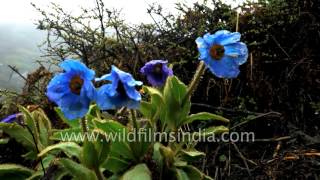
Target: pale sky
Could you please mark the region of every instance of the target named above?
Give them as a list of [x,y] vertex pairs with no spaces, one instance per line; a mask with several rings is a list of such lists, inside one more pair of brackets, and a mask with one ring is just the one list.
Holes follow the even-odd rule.
[[[40,7],[45,8],[49,5],[50,2],[54,2],[61,5],[61,6],[69,11],[76,13],[80,6],[84,7],[93,6],[95,1],[93,0],[1,0],[0,5],[0,23],[25,23],[30,24],[36,20],[38,15],[39,15],[30,4],[31,1]],[[122,9],[122,15],[124,19],[130,23],[152,22],[152,21],[146,12],[148,5],[154,3],[152,2],[157,2],[162,5],[166,12],[176,13],[174,4],[178,2],[184,2],[188,4],[191,4],[198,1],[202,2],[204,0],[139,0],[104,0],[106,7],[120,9]],[[225,0],[225,1],[234,5],[244,0]]]

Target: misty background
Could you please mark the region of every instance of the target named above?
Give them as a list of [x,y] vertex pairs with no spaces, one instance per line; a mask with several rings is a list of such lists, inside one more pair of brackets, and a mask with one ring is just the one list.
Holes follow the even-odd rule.
[[27,76],[28,72],[30,72],[38,67],[38,63],[35,61],[40,58],[41,53],[38,46],[43,40],[45,33],[35,29],[35,26],[27,24],[0,23],[0,89],[19,90],[23,87],[24,81],[19,75],[13,72],[7,65],[15,66],[23,76]]

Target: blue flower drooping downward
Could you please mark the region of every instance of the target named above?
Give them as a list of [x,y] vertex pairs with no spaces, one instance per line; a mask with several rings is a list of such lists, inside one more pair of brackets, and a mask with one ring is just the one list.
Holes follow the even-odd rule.
[[84,64],[77,60],[66,60],[59,64],[64,71],[63,73],[58,74],[52,79],[47,87],[47,92],[46,94],[50,100],[56,103],[60,108],[66,118],[70,120],[80,118],[85,116],[89,108],[90,102],[95,99],[95,95],[96,93],[92,81],[94,79],[95,73],[94,71],[87,68]]
[[137,109],[140,103],[141,97],[140,93],[135,89],[135,86],[141,86],[142,82],[135,80],[132,75],[121,70],[114,66],[112,66],[111,73],[105,75],[100,78],[97,78],[96,81],[106,80],[111,82],[111,83],[101,86],[97,93],[97,97],[96,101],[99,107],[103,110],[119,108],[123,107],[127,107],[131,109]]
[[197,46],[200,53],[199,59],[203,60],[212,73],[221,78],[234,78],[238,76],[239,72],[239,66],[246,62],[248,57],[248,50],[246,44],[239,42],[241,37],[240,33],[236,32],[232,33],[226,30],[221,30],[213,34],[208,33],[203,36],[196,39]]
[[172,69],[168,68],[167,63],[167,61],[159,60],[153,60],[148,62],[141,68],[140,72],[148,77],[147,78],[147,79],[149,83],[153,86],[158,87],[163,86],[168,76],[172,76],[173,74],[173,73]]
[[11,123],[18,119],[18,117],[22,115],[22,113],[15,113],[17,114],[13,114],[8,116],[0,121],[2,123]]

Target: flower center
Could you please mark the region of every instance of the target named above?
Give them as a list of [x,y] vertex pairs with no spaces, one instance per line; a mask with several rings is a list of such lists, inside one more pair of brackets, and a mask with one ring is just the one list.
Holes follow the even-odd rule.
[[121,97],[126,97],[127,96],[126,91],[122,82],[120,81],[119,80],[118,85],[116,91],[118,92]]
[[154,67],[152,72],[155,77],[160,78],[162,77],[162,64],[156,64]]
[[78,75],[77,75],[73,77],[72,78],[69,84],[69,87],[72,93],[79,95],[80,95],[81,90],[83,83],[83,79],[80,79],[82,78]]
[[223,46],[221,45],[216,44],[214,45],[210,48],[210,54],[212,58],[216,60],[220,60],[224,55],[225,50]]

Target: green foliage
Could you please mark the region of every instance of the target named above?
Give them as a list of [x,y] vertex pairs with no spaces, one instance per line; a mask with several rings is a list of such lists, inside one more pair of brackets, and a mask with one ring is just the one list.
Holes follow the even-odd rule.
[[[187,86],[182,83],[177,77],[173,76],[168,78],[166,83],[164,87],[163,98],[164,96],[164,108],[160,115],[161,121],[165,124],[167,124],[170,129],[171,130],[175,131],[182,125],[190,111],[191,103],[188,96],[186,98],[187,92]],[[189,99],[185,101],[184,100],[185,98]]]
[[47,147],[38,154],[38,157],[41,157],[45,155],[51,151],[58,150],[63,152],[70,158],[75,157],[79,159],[81,150],[81,147],[77,144],[73,142],[61,142]]
[[0,123],[0,127],[2,131],[9,135],[10,137],[15,139],[16,141],[20,143],[29,150],[35,150],[34,145],[33,139],[32,136],[27,129],[25,129],[19,125],[14,123],[15,124]]
[[[94,169],[98,167],[99,167],[98,153],[97,152],[93,143],[88,141],[85,141],[81,152],[81,163],[83,164],[90,169]],[[109,153],[107,152],[103,152],[107,154]]]
[[1,179],[5,179],[16,180],[25,179],[30,176],[31,176],[34,171],[31,169],[15,164],[1,164],[0,167],[0,177]]
[[219,115],[214,114],[206,112],[199,112],[201,113],[193,114],[189,115],[187,118],[185,123],[192,123],[193,121],[202,120],[214,120],[221,121],[227,123],[229,123],[229,120]]
[[62,165],[62,166],[69,174],[70,175],[75,178],[81,180],[96,180],[97,178],[92,170],[89,169],[84,166],[73,161],[69,159],[64,158],[60,158],[62,159],[59,159],[58,163]]
[[213,120],[220,121],[225,123],[229,123],[229,120],[221,116],[214,114],[206,112],[202,112],[195,114],[189,115],[190,111],[191,102],[189,97],[187,97],[187,86],[182,82],[175,76],[173,76],[168,78],[164,87],[163,92],[157,89],[149,87],[144,86],[144,90],[149,96],[149,102],[143,101],[140,107],[140,112],[147,118],[151,119],[151,124],[155,125],[154,120],[160,119],[161,124],[160,128],[162,130],[166,128],[171,131],[177,131],[183,125],[190,123],[194,121],[202,121]]
[[158,172],[162,178],[164,175],[166,178],[173,179],[191,180],[192,179],[211,179],[211,178],[207,176],[202,172],[195,167],[191,165],[188,165],[188,162],[190,162],[201,157],[205,156],[205,154],[201,152],[194,150],[187,151],[187,150],[182,149],[178,148],[174,150],[169,147],[165,147],[159,143],[154,144],[154,150],[153,159],[156,161],[160,168],[159,167]]
[[147,166],[144,164],[139,164],[134,167],[126,172],[121,178],[121,180],[151,180],[151,173]]

